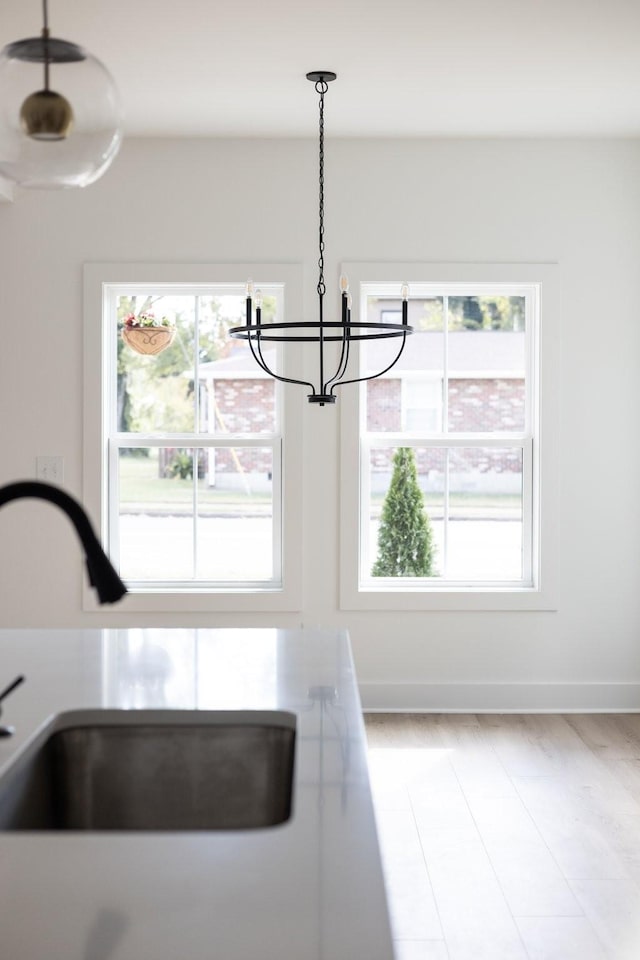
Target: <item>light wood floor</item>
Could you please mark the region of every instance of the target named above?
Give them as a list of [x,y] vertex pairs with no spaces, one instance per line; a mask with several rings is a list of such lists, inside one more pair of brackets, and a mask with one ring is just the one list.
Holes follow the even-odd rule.
[[422,715],[368,714],[365,719],[369,743],[370,772],[397,955],[399,960],[640,960],[640,715]]

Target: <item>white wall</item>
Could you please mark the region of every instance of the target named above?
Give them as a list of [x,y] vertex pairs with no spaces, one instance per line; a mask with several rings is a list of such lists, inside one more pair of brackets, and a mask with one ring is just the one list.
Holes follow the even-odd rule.
[[[115,606],[90,615],[81,611],[80,551],[63,514],[35,501],[12,505],[0,513],[0,626],[252,625],[345,625],[351,632],[365,703],[375,706],[448,707],[640,707],[640,446],[637,427],[640,409],[640,144],[636,141],[328,141],[327,148],[326,275],[331,283],[341,260],[559,261],[564,300],[561,411],[560,592],[557,613],[345,613],[337,608],[338,506],[338,409],[310,407],[300,390],[305,419],[305,603],[299,615],[202,615],[123,615]],[[82,263],[93,261],[305,261],[307,320],[315,317],[316,145],[311,141],[139,141],[130,141],[104,180],[81,192],[16,192],[14,204],[0,204],[0,482],[34,477],[36,455],[62,455],[65,460],[65,486],[78,496],[82,489]]]

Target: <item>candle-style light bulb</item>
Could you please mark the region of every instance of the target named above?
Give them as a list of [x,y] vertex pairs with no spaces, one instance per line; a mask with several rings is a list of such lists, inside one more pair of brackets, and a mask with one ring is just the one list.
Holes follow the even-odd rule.
[[248,279],[246,286],[246,298],[245,302],[246,316],[246,322],[247,326],[250,326],[252,321],[252,303],[253,287],[253,283],[251,279]]
[[401,287],[402,309],[402,323],[404,326],[408,326],[408,306],[409,288],[408,284],[404,283]]
[[349,290],[349,282],[347,277],[344,273],[340,277],[339,285],[341,294],[346,294]]

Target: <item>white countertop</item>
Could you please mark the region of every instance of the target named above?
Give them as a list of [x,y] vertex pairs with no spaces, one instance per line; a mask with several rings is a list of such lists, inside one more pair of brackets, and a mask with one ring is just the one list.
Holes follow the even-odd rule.
[[0,689],[21,672],[28,678],[5,702],[2,721],[16,726],[14,737],[0,741],[0,773],[48,717],[66,709],[91,707],[208,709],[285,709],[297,714],[297,730],[292,819],[269,829],[212,833],[138,833],[0,832],[0,956],[9,960],[377,960],[392,960],[393,952],[367,771],[363,723],[348,639],[341,631],[253,629],[155,629],[117,630],[0,630]]

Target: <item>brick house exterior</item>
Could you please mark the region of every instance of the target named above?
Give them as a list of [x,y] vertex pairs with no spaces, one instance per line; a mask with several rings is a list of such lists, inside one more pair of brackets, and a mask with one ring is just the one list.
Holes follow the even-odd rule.
[[[227,356],[215,362],[200,365],[200,406],[203,416],[203,429],[219,433],[271,433],[275,428],[275,382],[261,371],[251,356],[247,357],[247,351],[235,341],[231,341]],[[238,447],[233,449],[219,448],[209,458],[209,481],[225,483],[225,479],[237,475],[239,469],[250,475],[270,479],[273,467],[269,449]]]
[[[524,430],[525,405],[524,364],[524,334],[520,332],[481,331],[449,333],[449,377],[447,385],[448,429],[453,432],[512,432]],[[246,349],[231,347],[226,358],[200,367],[201,410],[207,410],[207,422],[223,433],[270,432],[274,427],[275,382],[261,371]],[[407,428],[405,420],[409,382],[429,380],[432,408],[425,409],[423,429],[429,430],[428,423],[441,423],[443,414],[442,357],[442,335],[428,332],[411,337],[399,362],[387,375],[367,382],[367,427],[370,432],[396,432]],[[491,471],[495,474],[520,475],[521,459],[506,448],[465,448],[451,451],[457,475]],[[237,474],[239,463],[242,470],[255,475],[270,475],[271,465],[266,451],[238,448],[234,454],[223,448],[215,452],[215,479]],[[426,485],[430,474],[441,474],[443,467],[443,448],[418,451],[418,471]],[[389,348],[385,341],[375,341],[367,347],[367,365],[372,372],[385,366]],[[371,468],[385,484],[390,472],[392,451],[380,448],[372,451]],[[411,430],[421,430],[421,410],[415,410]]]
[[[448,334],[447,429],[453,435],[464,433],[523,432],[525,424],[524,333],[520,331],[454,331]],[[369,381],[367,385],[367,428],[371,433],[410,430],[417,432],[441,431],[444,416],[443,339],[439,332],[423,332],[410,338],[397,365],[383,377]],[[474,448],[450,448],[450,481],[461,489],[471,484],[474,474],[491,472],[506,492],[519,482],[522,466],[519,454],[507,448],[488,447]],[[435,486],[439,486],[444,469],[445,455],[442,448],[417,449],[417,465],[422,485],[428,489],[431,476]],[[385,487],[390,476],[392,451],[375,447],[370,455],[373,487]],[[420,380],[431,384],[424,410],[415,410],[409,419],[408,412],[413,401],[408,388],[412,381]],[[367,369],[371,372],[384,367],[389,347],[375,341],[367,347]]]
[[[458,432],[510,432],[524,429],[524,378],[493,378],[461,379],[449,379],[448,384],[448,416],[449,428]],[[370,381],[367,387],[367,425],[372,432],[400,431],[402,427],[402,378],[385,378]],[[463,456],[457,456],[459,469],[472,469],[519,473],[521,469],[520,459],[514,459],[513,453],[498,449],[484,448],[480,450],[466,448]],[[430,452],[418,451],[417,459],[418,473],[427,475],[432,471],[440,472],[442,468],[442,453],[438,448]],[[381,449],[372,454],[372,469],[387,473],[390,469],[391,453]]]

